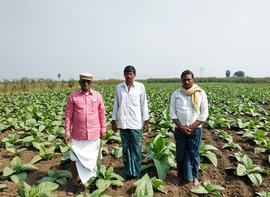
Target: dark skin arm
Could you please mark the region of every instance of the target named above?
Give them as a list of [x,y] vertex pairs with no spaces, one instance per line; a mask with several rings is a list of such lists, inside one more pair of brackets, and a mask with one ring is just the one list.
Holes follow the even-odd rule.
[[65,136],[65,140],[64,138],[66,144],[68,144],[70,142],[71,138],[71,136]]
[[115,120],[112,120],[111,123],[111,129],[115,132],[118,130],[117,125]]
[[203,121],[196,120],[193,124],[187,127],[188,126],[182,126],[179,120],[177,119],[172,119],[172,120],[183,135],[190,135],[199,125],[203,123]]

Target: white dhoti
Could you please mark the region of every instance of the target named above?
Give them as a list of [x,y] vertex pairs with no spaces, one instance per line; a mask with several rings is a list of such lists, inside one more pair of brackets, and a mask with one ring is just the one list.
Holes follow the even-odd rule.
[[70,160],[75,161],[77,170],[82,183],[84,184],[93,176],[95,176],[98,168],[97,166],[98,152],[99,154],[100,139],[94,140],[76,140],[72,139],[71,142],[72,151],[70,151]]

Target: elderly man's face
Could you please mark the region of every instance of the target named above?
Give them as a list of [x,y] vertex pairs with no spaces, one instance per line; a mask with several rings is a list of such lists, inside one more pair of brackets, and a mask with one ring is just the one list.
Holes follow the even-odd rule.
[[83,92],[87,92],[91,90],[90,89],[92,81],[90,80],[81,80],[79,81],[81,88],[81,89]]
[[193,80],[192,75],[188,74],[189,75],[185,75],[181,78],[182,86],[184,89],[188,89],[192,87],[194,83],[194,78]]

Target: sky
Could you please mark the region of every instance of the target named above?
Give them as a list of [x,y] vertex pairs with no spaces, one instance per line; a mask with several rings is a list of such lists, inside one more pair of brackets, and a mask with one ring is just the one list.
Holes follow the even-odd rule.
[[123,70],[126,65],[133,65],[137,70],[137,79],[179,77],[182,71],[189,69],[198,77],[225,77],[226,70],[230,70],[232,74],[238,71],[244,71],[246,76],[255,77],[270,77],[270,0],[264,0],[0,0],[0,81],[19,79],[24,77],[37,79],[41,78],[58,80],[57,74],[61,73],[61,80],[78,79],[80,72],[91,72],[96,80],[107,79],[124,79]]

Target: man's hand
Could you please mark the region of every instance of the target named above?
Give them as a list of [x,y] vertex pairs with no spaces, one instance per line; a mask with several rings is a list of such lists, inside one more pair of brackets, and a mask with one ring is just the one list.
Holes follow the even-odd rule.
[[70,142],[71,138],[71,136],[65,136],[65,138],[64,139],[66,144],[68,144]]
[[184,126],[181,126],[179,129],[182,134],[188,136],[186,135],[190,135],[192,132],[193,131],[189,128]]
[[100,138],[103,140],[107,139],[106,138],[106,133],[101,133]]
[[146,121],[144,121],[143,130],[148,132],[149,128],[148,122]]
[[111,129],[116,132],[117,131],[118,131],[117,125],[115,120],[112,120],[111,123]]

